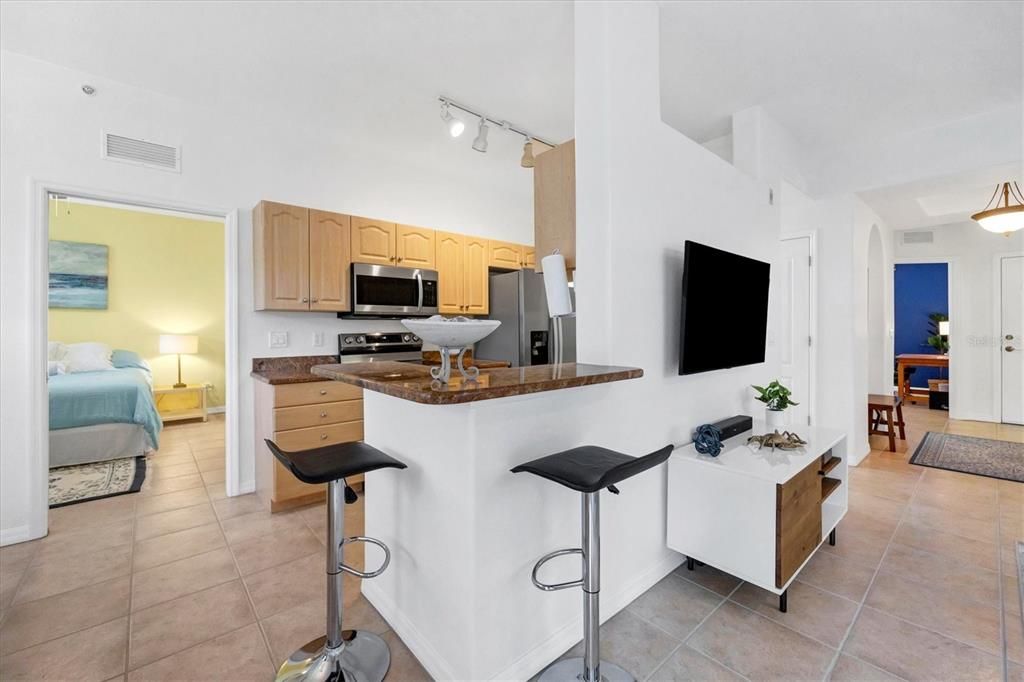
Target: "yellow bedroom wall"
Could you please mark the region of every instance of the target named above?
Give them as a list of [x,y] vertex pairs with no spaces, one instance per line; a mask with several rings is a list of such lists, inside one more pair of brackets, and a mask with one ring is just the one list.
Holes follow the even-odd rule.
[[182,380],[190,384],[207,382],[213,385],[208,394],[209,406],[223,406],[225,381],[224,256],[223,222],[211,219],[192,218],[59,200],[50,200],[50,239],[108,245],[108,308],[104,310],[49,308],[49,340],[67,343],[95,341],[136,352],[151,364],[155,386],[170,386],[177,378],[176,355],[160,355],[158,341],[160,333],[198,334],[199,354],[182,356]]

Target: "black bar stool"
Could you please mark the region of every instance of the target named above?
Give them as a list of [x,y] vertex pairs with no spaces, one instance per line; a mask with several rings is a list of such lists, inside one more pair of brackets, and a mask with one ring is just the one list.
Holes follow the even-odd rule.
[[[605,487],[614,494],[620,493],[615,484],[665,462],[674,448],[673,444],[641,457],[633,457],[596,446],[584,446],[551,455],[516,466],[510,471],[532,473],[582,493],[582,547],[557,550],[544,556],[535,564],[531,580],[540,590],[551,591],[581,586],[584,594],[584,656],[558,661],[547,667],[540,675],[540,682],[561,682],[580,679],[584,682],[633,682],[633,676],[618,665],[600,659],[599,630],[600,546],[599,491]],[[571,554],[580,554],[582,558],[582,579],[554,584],[543,583],[537,577],[540,567],[549,560]]]
[[[357,493],[344,482],[347,477],[385,468],[406,468],[405,464],[362,442],[349,442],[296,452],[284,452],[273,441],[265,440],[267,445],[276,458],[300,480],[310,484],[327,484],[328,541],[327,546],[327,610],[326,635],[308,643],[294,653],[279,667],[276,682],[382,682],[390,666],[390,651],[383,639],[372,633],[342,629],[342,573],[346,572],[362,578],[373,578],[383,573],[390,561],[390,552],[387,546],[377,539],[360,536],[344,538],[344,504],[356,503]],[[351,542],[368,542],[381,548],[386,555],[378,570],[368,572],[359,571],[343,563],[343,545]]]

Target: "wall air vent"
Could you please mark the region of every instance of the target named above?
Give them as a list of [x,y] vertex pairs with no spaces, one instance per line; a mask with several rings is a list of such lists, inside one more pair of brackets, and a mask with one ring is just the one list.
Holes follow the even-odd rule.
[[103,132],[102,137],[102,146],[101,155],[104,159],[134,164],[167,171],[180,172],[180,164],[181,160],[180,147],[156,143],[151,141]]
[[902,231],[902,244],[906,245],[917,244],[929,244],[934,242],[934,233],[929,230],[919,230],[917,231]]

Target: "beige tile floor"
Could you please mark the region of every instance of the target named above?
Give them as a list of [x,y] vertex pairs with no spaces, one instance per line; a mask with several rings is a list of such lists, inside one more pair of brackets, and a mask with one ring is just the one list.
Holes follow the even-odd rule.
[[[1024,679],[1024,639],[1011,542],[1024,535],[1024,485],[907,465],[908,453],[928,429],[1024,442],[1024,429],[971,422],[947,422],[944,414],[908,407],[909,437],[896,454],[876,449],[851,475],[851,510],[840,526],[837,547],[823,546],[791,588],[788,614],[779,613],[775,596],[706,566],[690,573],[682,566],[601,627],[604,655],[645,680],[775,679],[894,680]],[[141,493],[54,510],[48,538],[0,549],[0,680],[267,680],[289,651],[323,633],[324,510],[321,505],[274,516],[262,511],[252,496],[226,499],[223,489],[223,423],[216,419],[206,424],[169,425]],[[383,634],[393,649],[392,681],[428,679],[419,664],[360,593],[355,578],[346,584],[346,624]],[[362,531],[362,504],[347,507],[347,531]],[[884,438],[874,438],[873,447],[885,448]]]

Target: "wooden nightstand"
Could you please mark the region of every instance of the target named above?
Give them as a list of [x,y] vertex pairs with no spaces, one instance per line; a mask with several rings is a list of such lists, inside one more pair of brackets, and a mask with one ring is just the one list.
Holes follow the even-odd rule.
[[[191,384],[181,388],[166,386],[154,388],[153,392],[158,412],[164,422],[191,419],[202,419],[205,423],[208,419],[207,408],[207,391],[210,384],[203,383],[201,384]],[[190,401],[188,396],[194,396]]]

